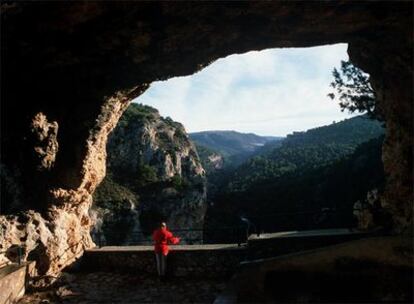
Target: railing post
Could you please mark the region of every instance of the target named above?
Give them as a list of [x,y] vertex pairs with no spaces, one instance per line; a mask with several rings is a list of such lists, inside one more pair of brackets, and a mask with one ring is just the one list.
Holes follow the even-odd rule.
[[241,247],[241,243],[240,232],[240,228],[237,228],[236,237],[237,237],[238,247]]

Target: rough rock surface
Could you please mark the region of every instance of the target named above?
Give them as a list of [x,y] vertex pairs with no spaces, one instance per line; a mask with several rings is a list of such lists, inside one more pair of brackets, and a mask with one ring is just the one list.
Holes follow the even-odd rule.
[[[412,202],[413,112],[413,2],[378,1],[357,2],[345,1],[301,1],[216,3],[118,2],[9,2],[1,4],[2,33],[1,38],[1,165],[2,171],[20,173],[7,175],[16,182],[1,182],[7,185],[18,185],[20,210],[35,210],[26,213],[26,218],[17,216],[1,217],[1,252],[14,244],[27,244],[27,257],[34,250],[47,252],[38,259],[44,267],[40,272],[53,273],[72,262],[74,258],[82,253],[69,248],[81,239],[81,248],[93,246],[88,233],[90,222],[87,212],[91,203],[91,194],[104,176],[106,138],[129,101],[138,95],[152,81],[194,73],[219,58],[231,54],[277,47],[302,47],[343,42],[348,42],[350,59],[370,75],[386,120],[387,130],[383,159],[388,178],[386,194],[382,199],[393,215],[395,230],[412,232],[413,214]],[[42,112],[48,120],[58,124],[57,140],[59,149],[49,170],[39,170],[42,158],[33,157],[33,149],[38,146],[32,139],[32,119]],[[1,214],[13,214],[13,200],[2,201]],[[13,192],[2,187],[2,197]],[[31,224],[36,216],[39,223]],[[37,227],[42,234],[34,233]]]
[[[13,245],[23,247],[23,260],[29,260],[36,261],[36,268],[35,275],[41,277],[53,276],[82,255],[84,249],[94,246],[90,233],[92,223],[88,213],[92,203],[92,194],[96,187],[105,176],[105,169],[106,151],[105,147],[108,134],[115,126],[121,114],[128,104],[132,92],[125,92],[108,99],[102,107],[102,114],[96,119],[96,124],[87,141],[87,150],[80,175],[80,185],[75,189],[51,188],[47,194],[50,204],[45,212],[41,207],[39,212],[30,210],[14,215],[0,216],[1,237],[0,242],[0,251],[12,249]],[[32,127],[42,130],[47,134],[49,125],[42,114],[37,114],[33,120]],[[45,168],[44,150],[34,150],[41,154],[34,165],[42,172]],[[8,253],[2,255],[2,260],[6,260]],[[42,140],[48,136],[37,135]],[[48,283],[41,279],[40,284]],[[57,147],[48,143],[47,146]],[[46,162],[46,164],[53,164],[53,162]],[[57,148],[51,150],[56,152]]]
[[46,170],[51,169],[55,161],[58,150],[58,144],[57,140],[58,126],[57,122],[49,123],[46,117],[43,113],[39,113],[32,119],[32,131],[35,135],[38,142],[34,147],[34,151],[40,159],[39,164],[38,170]]
[[222,169],[223,167],[223,157],[220,155],[215,153],[208,156],[209,163],[210,162],[214,169]]
[[[97,220],[102,223],[103,228],[107,227],[108,233],[113,235],[113,225],[129,223],[121,228],[124,242],[120,237],[118,244],[138,243],[142,241],[151,241],[151,237],[147,237],[159,224],[160,220],[166,221],[170,229],[202,229],[206,210],[206,182],[205,173],[193,144],[189,139],[183,125],[168,118],[161,117],[156,109],[146,106],[132,103],[123,116],[114,131],[109,137],[107,148],[108,181],[104,181],[98,188],[94,197],[96,202],[94,210],[98,215]],[[183,242],[187,238],[201,238],[202,231],[181,234]],[[128,191],[133,195],[125,199],[122,198],[122,194]],[[112,194],[116,187],[121,190],[121,194]],[[139,234],[142,230],[146,234]]]

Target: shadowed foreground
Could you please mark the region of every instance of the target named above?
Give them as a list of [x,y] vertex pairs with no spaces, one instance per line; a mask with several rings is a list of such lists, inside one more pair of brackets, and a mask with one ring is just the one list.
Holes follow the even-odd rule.
[[17,304],[71,303],[75,304],[90,303],[199,303],[212,303],[217,296],[225,287],[225,279],[205,279],[173,278],[168,282],[160,283],[155,275],[151,276],[139,274],[119,274],[104,272],[97,272],[86,274],[65,274],[60,282],[54,287],[46,291],[26,294]]

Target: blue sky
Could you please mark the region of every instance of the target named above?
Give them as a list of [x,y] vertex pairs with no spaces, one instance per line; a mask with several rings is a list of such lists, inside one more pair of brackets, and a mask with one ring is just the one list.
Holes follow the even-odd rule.
[[269,135],[284,136],[295,131],[301,131],[352,117],[346,112],[341,112],[337,103],[330,100],[327,95],[331,90],[329,84],[332,80],[332,68],[340,66],[340,60],[348,60],[346,43],[333,45],[308,48],[269,49],[262,51],[254,51],[243,54],[232,55],[218,60],[194,75],[183,77],[178,77],[152,83],[150,88],[134,101],[152,106],[158,109],[162,116],[169,116],[183,124],[188,132],[211,130],[234,130],[242,132],[251,132],[261,135]]

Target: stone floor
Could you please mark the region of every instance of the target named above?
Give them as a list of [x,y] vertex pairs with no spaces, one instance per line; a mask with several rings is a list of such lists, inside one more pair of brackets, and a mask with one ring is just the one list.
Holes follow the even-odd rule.
[[[247,247],[245,243],[239,246],[236,244],[211,244],[189,245],[169,245],[170,250],[191,251],[197,251],[204,250],[208,251],[217,250],[230,249],[239,250]],[[92,249],[88,249],[89,252],[98,251],[102,252],[115,251],[117,252],[122,251],[154,251],[154,245],[149,246],[143,245],[138,245],[136,246],[109,246],[97,247]]]
[[27,293],[17,304],[44,304],[51,303],[85,304],[94,303],[98,304],[103,303],[171,303],[212,303],[219,293],[224,290],[225,286],[226,280],[222,279],[217,280],[205,279],[173,278],[166,282],[161,283],[156,276],[123,274],[96,272],[98,273],[78,274],[65,274],[63,279],[55,287],[41,292]]

